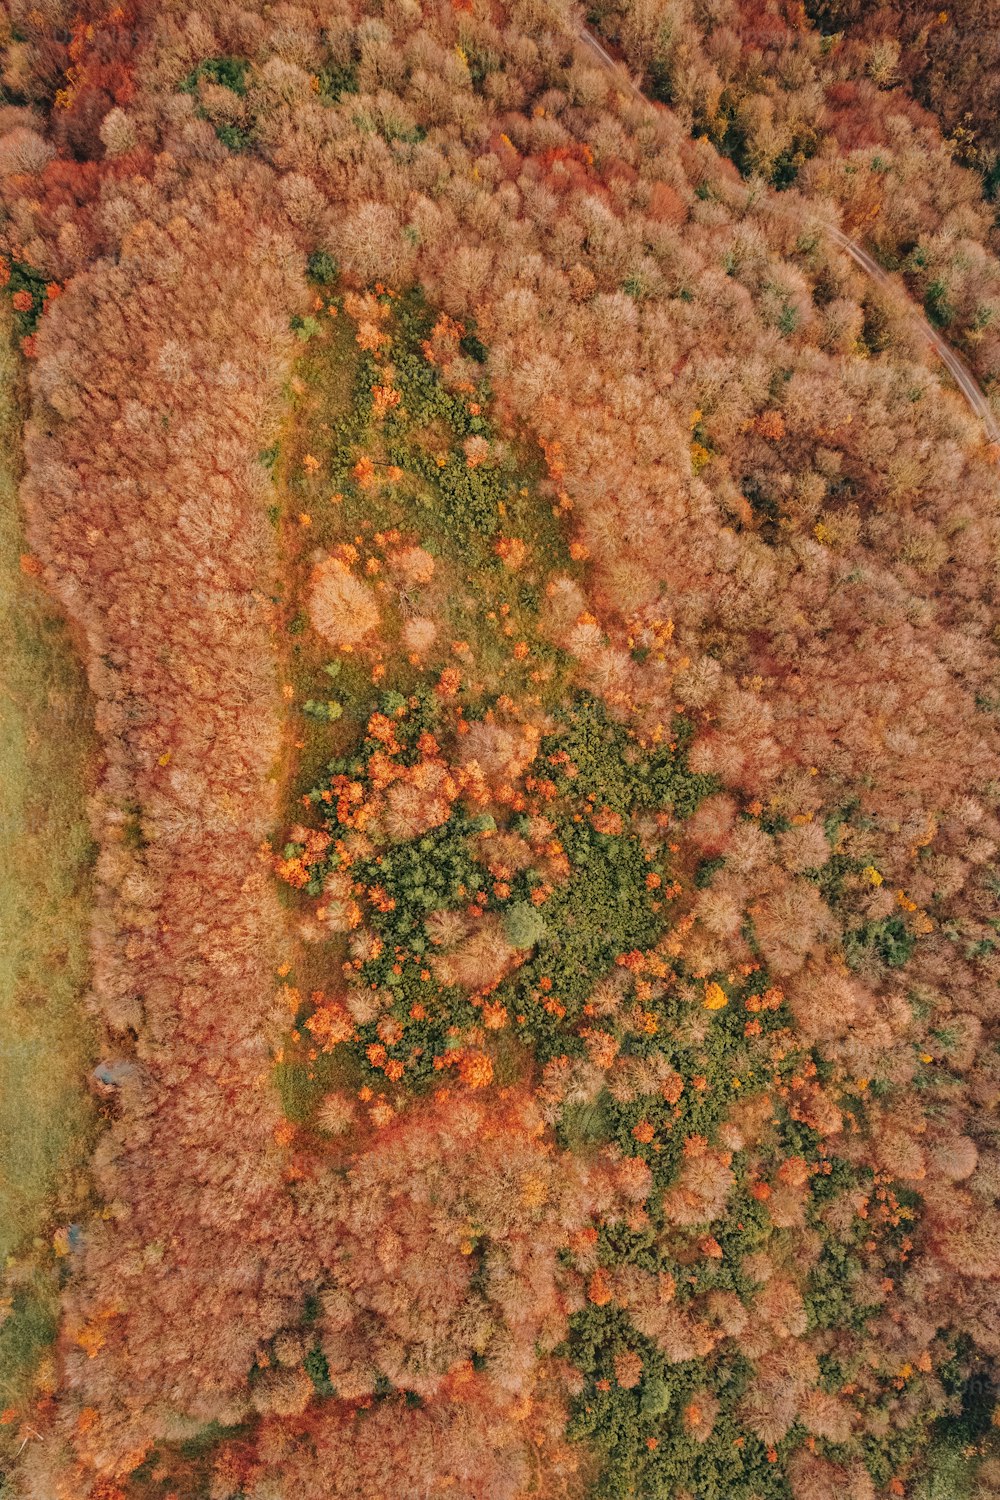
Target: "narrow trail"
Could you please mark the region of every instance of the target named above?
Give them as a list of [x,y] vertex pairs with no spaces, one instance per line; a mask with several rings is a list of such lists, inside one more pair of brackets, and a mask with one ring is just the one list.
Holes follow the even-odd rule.
[[[990,442],[1000,444],[1000,422],[966,362],[914,305],[905,288],[879,265],[872,255],[835,225],[823,224],[824,228],[834,242],[843,249],[874,282],[885,289],[903,295],[924,336],[951,375],[970,408],[980,419]],[[635,82],[624,65],[587,28],[581,28],[579,35],[581,42],[606,70],[616,73],[631,96],[648,105],[653,104]]]

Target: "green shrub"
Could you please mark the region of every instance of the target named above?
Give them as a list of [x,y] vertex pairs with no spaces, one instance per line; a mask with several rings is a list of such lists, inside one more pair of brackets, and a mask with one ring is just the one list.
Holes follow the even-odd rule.
[[524,949],[532,947],[545,937],[547,930],[545,921],[540,911],[529,902],[520,900],[505,912],[505,930],[508,940],[515,948]]
[[180,92],[197,95],[199,83],[203,78],[212,83],[228,89],[242,98],[246,96],[247,88],[246,78],[251,64],[245,59],[229,56],[222,56],[202,60],[179,85]]
[[852,969],[858,969],[873,957],[892,969],[904,966],[912,956],[916,945],[915,937],[907,928],[903,919],[897,915],[877,921],[864,923],[859,927],[848,930],[844,935],[843,946],[845,960]]

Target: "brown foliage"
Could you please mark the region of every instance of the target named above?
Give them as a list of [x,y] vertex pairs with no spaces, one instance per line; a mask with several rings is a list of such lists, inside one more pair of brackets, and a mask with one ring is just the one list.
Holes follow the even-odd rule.
[[278,749],[269,619],[261,594],[271,568],[258,453],[269,439],[274,394],[290,352],[279,309],[300,292],[285,243],[224,186],[168,193],[132,218],[117,260],[79,275],[46,319],[38,341],[24,493],[32,541],[50,584],[84,638],[106,759],[92,820],[101,850],[94,944],[94,994],[113,1046],[138,1064],[95,1163],[109,1218],[93,1226],[66,1307],[61,1350],[72,1401],[62,1419],[70,1432],[80,1403],[96,1412],[75,1438],[84,1462],[103,1473],[126,1473],[163,1429],[165,1402],[199,1420],[230,1420],[245,1408],[244,1379],[256,1345],[292,1311],[296,1238],[290,1211],[281,1208],[281,1155],[272,1137],[280,1114],[266,1079],[281,1020],[271,996],[278,909],[256,847],[275,814],[274,788],[266,780]]
[[[259,1460],[290,1494],[518,1493],[538,1346],[553,1348],[574,1305],[621,1302],[672,1362],[701,1357],[732,1335],[759,1361],[743,1420],[765,1443],[777,1442],[800,1416],[819,1436],[843,1432],[843,1411],[818,1396],[799,1283],[819,1253],[805,1210],[808,1171],[759,1183],[770,1218],[796,1248],[795,1275],[769,1274],[746,1323],[728,1307],[680,1307],[662,1277],[631,1289],[599,1265],[560,1278],[564,1242],[629,1189],[640,1216],[650,1171],[632,1158],[633,1179],[558,1156],[526,1101],[436,1100],[387,1120],[382,1136],[289,1192],[286,1127],[267,1076],[285,1019],[272,993],[280,913],[256,850],[277,812],[271,770],[280,747],[267,594],[275,566],[262,465],[291,353],[287,319],[304,306],[303,251],[335,252],[351,285],[418,280],[451,317],[476,318],[501,414],[546,457],[546,492],[587,568],[549,584],[543,618],[575,672],[646,745],[662,743],[681,704],[697,728],[689,763],[724,784],[676,839],[679,854],[726,858],[673,937],[697,975],[748,964],[747,910],[762,957],[786,981],[794,1024],[849,1090],[874,1076],[898,1092],[861,1141],[819,1084],[798,1079],[788,1109],[850,1159],[923,1185],[932,1269],[916,1275],[905,1315],[872,1324],[888,1349],[978,1317],[977,1285],[999,1275],[987,1160],[961,1127],[968,1099],[995,1102],[1000,1087],[989,1050],[997,1015],[988,867],[998,843],[995,608],[1000,489],[978,431],[923,366],[916,344],[832,249],[801,250],[812,208],[777,214],[669,112],[639,116],[569,45],[576,23],[568,8],[416,17],[401,9],[359,26],[349,6],[252,15],[222,2],[202,14],[143,8],[138,60],[110,21],[78,48],[79,92],[46,128],[27,108],[4,112],[0,155],[9,253],[68,286],[38,326],[25,490],[33,549],[84,640],[107,759],[93,818],[100,855],[93,994],[116,1048],[138,1065],[95,1162],[109,1216],[92,1227],[62,1318],[63,1394],[47,1452],[31,1457],[38,1492],[84,1494],[89,1475],[124,1476],[175,1423],[262,1416]],[[855,170],[854,147],[877,139],[912,194],[926,165],[927,121],[911,106],[873,135],[872,85],[829,78],[836,147],[802,170],[801,187],[859,224],[877,208],[890,247],[927,230],[967,323],[997,281],[973,191],[937,150],[925,197],[884,197],[876,169]],[[455,773],[431,756],[385,786],[372,835],[406,838],[443,822],[458,788],[503,791],[532,764],[544,726],[477,721]],[[540,1103],[595,1096],[607,1072],[614,1099],[678,1098],[675,1072],[616,1056],[616,1035],[592,1028],[583,1066],[548,1065]],[[202,104],[175,86],[200,60],[249,56],[257,154],[230,155]],[[664,1205],[672,1226],[699,1231],[726,1210],[735,1145],[691,1136]],[[316,628],[341,649],[372,638],[380,617],[369,587],[333,558],[317,563],[312,600]],[[468,989],[490,987],[516,959],[496,919],[439,931],[438,974]],[[924,1044],[966,1071],[953,1128],[923,1142],[911,1083]],[[849,976],[843,933],[893,916],[914,942],[905,999],[882,962]],[[342,1400],[314,1409],[291,1336],[310,1286],[322,1285],[321,1344]],[[7,62],[45,100],[67,68],[52,10]],[[350,103],[318,99],[324,32],[357,61]],[[754,103],[743,122],[762,169],[782,152],[789,125]],[[732,15],[754,46],[799,48],[772,7]],[[803,1498],[831,1493],[844,1473],[824,1459],[802,1458],[792,1482]],[[702,56],[677,97],[693,118],[723,80]],[[349,880],[324,892],[331,931],[358,926]],[[507,65],[473,88],[465,29]],[[837,853],[846,862],[836,921],[814,878]],[[290,1360],[249,1390],[250,1366],[278,1333]],[[382,1376],[428,1397],[419,1411],[393,1399],[365,1408]],[[642,59],[656,14],[622,15],[625,44]],[[318,1120],[331,1138],[352,1122],[353,1102],[332,1094]],[[410,651],[431,649],[435,622],[419,614],[405,626]],[[414,548],[393,563],[404,584],[431,581]],[[866,1207],[841,1194],[826,1213],[833,1233]],[[623,994],[606,983],[593,1003],[617,1025]],[[483,1080],[485,1055],[473,1049],[457,1065],[467,1085]],[[769,1130],[768,1100],[743,1120],[751,1144]],[[714,1415],[706,1397],[688,1428],[707,1441]],[[501,556],[512,574],[530,565],[508,538]],[[491,1246],[482,1287],[471,1276],[480,1240]],[[992,334],[978,343],[981,370],[997,360]],[[872,1307],[889,1296],[869,1270]],[[447,363],[447,327],[431,350]]]

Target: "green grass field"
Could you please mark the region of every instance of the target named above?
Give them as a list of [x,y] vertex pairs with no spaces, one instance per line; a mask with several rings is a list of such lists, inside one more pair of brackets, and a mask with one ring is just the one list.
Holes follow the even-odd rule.
[[[37,1380],[45,1384],[44,1352],[54,1332],[56,1298],[66,1246],[58,1231],[81,1213],[88,1191],[84,1167],[94,1120],[84,1080],[92,1059],[92,1031],[81,1005],[87,982],[87,930],[92,849],[84,804],[95,751],[90,696],[66,627],[34,576],[20,565],[26,548],[17,492],[23,395],[19,358],[12,347],[8,314],[0,323],[0,828],[0,1268],[0,1409],[22,1408]],[[9,1421],[0,1428],[0,1449],[17,1428]]]

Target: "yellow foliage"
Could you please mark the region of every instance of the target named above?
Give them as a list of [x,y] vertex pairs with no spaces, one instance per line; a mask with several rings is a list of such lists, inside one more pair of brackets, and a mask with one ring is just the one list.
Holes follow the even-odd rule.
[[698,475],[707,465],[711,459],[711,454],[703,445],[697,442],[692,442],[690,449],[693,474]]

